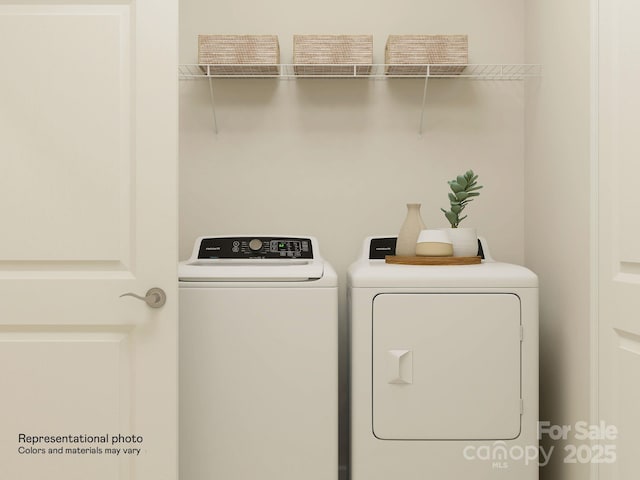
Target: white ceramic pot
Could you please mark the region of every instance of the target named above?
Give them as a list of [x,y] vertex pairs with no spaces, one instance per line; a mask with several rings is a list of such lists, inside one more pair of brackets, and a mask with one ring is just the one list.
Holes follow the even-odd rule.
[[478,240],[476,230],[475,228],[449,228],[443,229],[448,232],[453,245],[453,257],[462,257],[477,256],[478,250]]
[[453,256],[453,249],[451,240],[447,231],[445,230],[422,230],[419,235],[416,247],[416,256]]

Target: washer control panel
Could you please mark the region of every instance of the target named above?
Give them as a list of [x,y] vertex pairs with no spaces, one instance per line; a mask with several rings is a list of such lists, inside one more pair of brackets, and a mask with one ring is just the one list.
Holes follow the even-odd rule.
[[250,237],[218,237],[202,238],[197,259],[248,259],[252,258],[275,259],[314,259],[311,239],[299,237]]

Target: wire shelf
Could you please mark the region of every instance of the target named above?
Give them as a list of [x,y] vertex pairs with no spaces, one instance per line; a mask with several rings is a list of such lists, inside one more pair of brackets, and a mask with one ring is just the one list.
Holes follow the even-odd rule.
[[181,64],[178,70],[180,80],[208,79],[214,129],[217,135],[218,129],[215,108],[214,79],[276,79],[281,80],[304,79],[388,79],[405,78],[422,79],[424,83],[419,128],[419,134],[423,134],[424,116],[427,94],[427,87],[430,79],[454,78],[461,79],[507,81],[523,80],[527,78],[540,77],[542,73],[542,66],[538,64],[424,64],[417,65],[401,64],[240,64],[236,65],[226,64]]
[[[399,65],[379,64],[366,65],[360,64],[240,64],[211,65],[183,64],[178,67],[179,79],[184,80],[191,80],[209,78],[266,78],[283,79],[328,78],[386,79],[397,78],[460,78],[484,80],[523,80],[530,77],[540,77],[542,73],[542,66],[537,64],[469,64],[465,65],[453,64],[410,65],[406,64]],[[401,67],[402,74],[387,74],[389,67]]]

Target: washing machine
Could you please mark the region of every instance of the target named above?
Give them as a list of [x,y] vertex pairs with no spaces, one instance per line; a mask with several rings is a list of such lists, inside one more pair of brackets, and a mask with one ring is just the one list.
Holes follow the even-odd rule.
[[317,239],[307,236],[257,235],[253,236],[210,236],[197,239],[191,258],[179,265],[179,375],[179,450],[180,480],[301,480],[334,480],[338,475],[338,357],[337,276],[332,266],[321,258]]
[[484,259],[477,265],[433,266],[387,264],[384,257],[394,253],[396,239],[392,237],[373,237],[365,240],[361,257],[348,269],[348,293],[351,345],[350,460],[351,480],[461,480],[533,480],[538,478],[538,285],[536,275],[525,267],[493,261],[483,238],[479,243],[479,253]]

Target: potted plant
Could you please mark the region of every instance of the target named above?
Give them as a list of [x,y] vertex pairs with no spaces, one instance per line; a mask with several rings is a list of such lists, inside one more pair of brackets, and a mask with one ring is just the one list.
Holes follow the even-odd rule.
[[455,179],[447,182],[451,190],[448,194],[450,205],[450,210],[441,209],[452,228],[447,229],[453,244],[454,256],[476,256],[478,251],[477,236],[475,228],[463,228],[459,227],[460,223],[468,216],[462,214],[469,202],[480,194],[479,190],[484,187],[477,185],[478,176],[471,169],[462,175],[458,175]]

